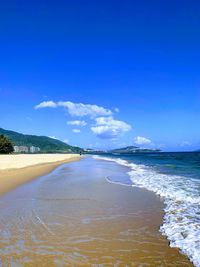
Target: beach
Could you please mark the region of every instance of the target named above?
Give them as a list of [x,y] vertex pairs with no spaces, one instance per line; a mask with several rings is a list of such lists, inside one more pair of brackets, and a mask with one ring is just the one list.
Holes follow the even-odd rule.
[[128,181],[127,168],[116,163],[84,156],[83,160],[63,164],[50,173],[18,187],[4,195],[0,199],[1,216],[0,221],[0,265],[5,266],[75,266],[90,266],[94,267],[101,266],[105,267],[110,266],[128,267],[137,266],[193,266],[187,258],[176,249],[169,247],[169,241],[158,231],[164,216],[164,203],[152,192],[140,188],[119,184],[121,180]]
[[21,154],[17,155],[0,155],[0,194],[5,193],[14,188],[39,176],[44,175],[50,172],[55,168],[61,164],[67,162],[69,162],[80,159],[80,156],[77,154],[37,154],[33,155],[27,154]]

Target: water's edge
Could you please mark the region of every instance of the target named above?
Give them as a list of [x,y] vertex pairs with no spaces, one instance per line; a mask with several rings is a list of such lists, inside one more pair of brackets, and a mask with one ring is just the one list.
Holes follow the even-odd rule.
[[184,177],[176,175],[171,175],[159,173],[152,168],[142,165],[136,164],[120,158],[105,157],[99,156],[93,156],[93,158],[115,162],[121,165],[129,168],[128,174],[133,184],[132,185],[152,191],[161,197],[165,205],[163,223],[160,227],[160,232],[170,240],[170,247],[174,247],[180,249],[190,260],[195,266],[200,267],[200,226],[199,222],[200,218],[200,202],[199,191],[200,181],[189,179],[188,180]]

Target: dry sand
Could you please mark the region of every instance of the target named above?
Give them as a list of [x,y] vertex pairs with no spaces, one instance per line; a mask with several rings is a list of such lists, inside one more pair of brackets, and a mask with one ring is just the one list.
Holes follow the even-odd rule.
[[14,169],[23,168],[39,164],[49,163],[53,163],[63,161],[67,161],[73,159],[75,156],[75,158],[80,157],[76,154],[36,154],[32,155],[28,154],[22,154],[18,155],[0,155],[0,170]]
[[28,155],[22,154],[24,155],[0,155],[0,194],[5,193],[26,182],[30,181],[35,178],[42,175],[46,174],[50,172],[54,169],[61,164],[77,160],[81,158],[78,154],[42,154]]

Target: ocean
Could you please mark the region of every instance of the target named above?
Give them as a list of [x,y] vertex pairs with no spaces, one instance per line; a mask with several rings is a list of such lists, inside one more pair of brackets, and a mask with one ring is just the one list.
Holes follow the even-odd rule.
[[200,267],[200,153],[184,152],[169,152],[171,153],[164,152],[160,153],[150,153],[126,155],[116,155],[110,154],[106,156],[93,156],[96,158],[112,161],[129,168],[128,172],[129,178],[124,180],[124,176],[119,176],[115,181],[115,177],[106,177],[109,181],[126,185],[134,186],[147,189],[154,192],[161,197],[165,205],[163,223],[160,227],[160,232],[167,237],[170,242],[170,246],[180,249],[182,253],[188,256],[195,266]]

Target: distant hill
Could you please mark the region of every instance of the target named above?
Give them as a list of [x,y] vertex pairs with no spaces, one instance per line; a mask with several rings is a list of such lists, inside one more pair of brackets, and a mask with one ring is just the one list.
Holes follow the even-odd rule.
[[28,146],[28,147],[32,146],[39,147],[41,153],[78,153],[83,151],[83,149],[78,147],[72,146],[69,145],[59,140],[55,139],[45,136],[28,135],[0,128],[0,135],[4,135],[7,137],[12,141],[13,145],[20,146]]
[[113,153],[134,153],[132,152],[136,153],[134,152],[139,149],[139,147],[133,146],[129,146],[121,148],[111,150],[108,152]]
[[145,149],[134,146],[127,146],[127,147],[115,149],[108,151],[110,153],[128,154],[135,153],[154,152],[158,152],[161,150],[157,149]]
[[142,148],[135,146],[129,146],[125,147],[116,149],[108,150],[108,151],[89,149],[84,149],[84,153],[89,154],[120,154],[129,154],[142,153],[146,153],[159,152],[162,150],[156,149],[148,149]]

